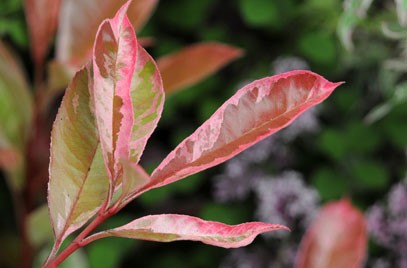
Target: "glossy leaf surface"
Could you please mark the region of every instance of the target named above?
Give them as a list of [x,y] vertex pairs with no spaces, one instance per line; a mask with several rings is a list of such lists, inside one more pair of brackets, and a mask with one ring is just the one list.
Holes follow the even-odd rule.
[[[56,48],[57,58],[61,63],[66,64],[76,69],[81,67],[91,59],[94,39],[99,25],[105,18],[113,17],[116,12],[127,0],[118,0],[114,1],[106,0],[67,0],[62,3],[57,39],[57,46]],[[132,2],[129,8],[128,13],[131,22],[135,29],[140,29],[151,15],[157,4],[158,0],[138,0]]]
[[319,103],[329,96],[340,83],[332,83],[320,76],[308,71],[294,71],[258,80],[242,88],[231,98],[227,101],[200,127],[173,150],[152,173],[152,181],[143,190],[158,187],[176,181],[225,161],[252,145],[286,126],[307,109]]
[[93,111],[89,87],[90,83],[88,70],[84,68],[76,74],[66,91],[53,126],[51,137],[50,179],[48,187],[48,203],[56,244],[59,245],[65,237],[85,224],[97,211],[106,197],[109,186],[109,181],[100,149],[95,117]]
[[113,19],[105,20],[99,28],[95,42],[93,62],[94,80],[93,94],[94,98],[96,119],[104,161],[107,167],[110,179],[116,181],[120,175],[120,158],[128,159],[130,151],[129,145],[133,122],[133,115],[132,102],[130,92],[130,88],[136,62],[137,48],[137,43],[133,28],[125,13],[128,7],[128,3],[121,8]]
[[286,226],[256,222],[245,223],[233,226],[217,222],[207,221],[191,216],[172,214],[165,214],[161,215],[152,215],[143,217],[121,227],[99,233],[94,236],[103,237],[113,236],[153,241],[162,242],[169,242],[183,240],[199,241],[210,245],[227,248],[235,248],[245,246],[251,243],[257,235],[266,232],[278,230],[288,230]]
[[157,60],[157,63],[162,76],[166,93],[171,93],[198,82],[218,70],[231,61],[234,60],[242,55],[242,50],[228,45],[210,42],[211,43],[202,43],[193,45],[169,55],[167,55]]
[[358,209],[354,208],[348,200],[344,199],[339,201],[330,203],[324,206],[303,239],[298,253],[295,267],[300,268],[321,268],[326,267],[339,268],[343,267],[356,268],[363,267],[366,252],[367,242],[367,236],[366,223],[363,215]]
[[53,37],[56,30],[58,19],[60,0],[25,0],[25,10],[30,36],[31,46],[33,58],[38,68],[41,68],[48,50],[49,44]]

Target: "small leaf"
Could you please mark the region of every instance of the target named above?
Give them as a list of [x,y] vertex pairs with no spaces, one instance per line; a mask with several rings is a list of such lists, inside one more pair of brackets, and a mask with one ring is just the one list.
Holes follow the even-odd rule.
[[123,226],[93,235],[99,238],[113,236],[137,239],[161,242],[169,242],[183,240],[199,241],[210,245],[227,248],[233,248],[245,246],[251,243],[257,235],[266,232],[278,230],[288,230],[288,228],[282,225],[270,224],[259,222],[250,222],[232,226],[217,222],[207,221],[191,216],[171,214],[165,214],[161,215],[152,215],[143,217]]
[[234,47],[218,43],[211,42],[209,43],[202,43],[191,46],[169,55],[167,55],[157,60],[157,63],[162,76],[166,93],[171,93],[196,83],[218,70],[231,61],[239,57],[243,54],[242,50]]
[[362,213],[351,205],[348,200],[344,199],[339,201],[330,203],[324,206],[313,224],[308,230],[301,243],[297,256],[295,268],[310,268],[321,267],[340,268],[345,267],[354,268],[358,268],[363,266],[366,254],[367,238],[366,222]]
[[29,215],[27,223],[28,227],[27,229],[30,242],[35,248],[39,248],[45,244],[53,240],[52,228],[49,221],[48,212],[48,207],[45,205],[43,205],[33,211]]
[[130,149],[130,157],[132,162],[138,163],[143,152],[148,139],[156,127],[159,119],[160,119],[164,103],[164,91],[160,74],[154,61],[148,53],[140,45],[137,50],[137,60],[134,72],[131,88],[131,96],[133,107],[133,114],[134,120],[131,134]]
[[76,74],[66,91],[53,126],[51,137],[50,177],[48,188],[48,204],[57,248],[68,235],[82,226],[97,212],[107,195],[109,187],[109,181],[103,160],[94,116],[89,87],[90,85],[88,69],[84,68]]
[[48,50],[49,44],[52,39],[57,27],[57,21],[59,12],[60,0],[25,0],[25,10],[27,21],[31,42],[31,52],[35,63],[37,68],[41,68]]
[[152,180],[142,191],[168,184],[223,162],[227,160],[259,141],[283,128],[289,124],[303,112],[327,98],[340,83],[331,83],[319,75],[306,71],[294,71],[258,80],[241,89],[218,109],[213,116],[209,119],[190,136],[177,146],[161,163],[152,173]]
[[[78,69],[90,60],[92,55],[92,49],[95,35],[99,26],[103,19],[113,17],[115,13],[127,0],[117,0],[113,1],[103,0],[68,0],[62,2],[57,39],[56,50],[57,58],[62,64],[66,64],[76,69]],[[128,13],[129,18],[135,29],[140,29],[151,15],[159,0],[138,0],[132,2],[129,8]]]
[[109,177],[112,181],[116,181],[121,175],[121,170],[119,161],[121,158],[128,159],[130,151],[129,144],[133,123],[133,111],[130,93],[130,89],[136,61],[137,49],[137,43],[134,31],[125,13],[129,4],[129,2],[117,12],[116,17],[104,21],[99,28],[95,42],[93,62],[94,77],[93,98],[94,96],[96,120],[100,138],[104,161],[108,170]]
[[144,170],[141,166],[134,163],[131,163],[125,160],[122,160],[121,163],[123,167],[123,176],[122,183],[120,188],[121,190],[121,195],[119,199],[120,207],[124,207],[126,204],[132,200],[132,195],[135,193],[150,181],[150,177]]

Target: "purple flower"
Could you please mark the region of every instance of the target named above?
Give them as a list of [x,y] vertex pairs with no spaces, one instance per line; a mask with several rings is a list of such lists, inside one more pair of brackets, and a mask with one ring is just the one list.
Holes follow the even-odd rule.
[[261,174],[261,171],[255,168],[250,166],[250,162],[243,160],[239,157],[235,157],[226,163],[225,166],[224,173],[221,174],[214,177],[214,192],[213,192],[215,200],[219,202],[224,202],[231,201],[242,200],[247,197],[260,174]]
[[393,263],[399,267],[407,267],[407,257],[404,256],[407,251],[407,178],[401,182],[392,187],[385,202],[374,204],[367,212],[368,229],[369,233],[377,244],[386,248],[389,250],[389,258],[394,259]]
[[[281,224],[292,227],[298,222],[303,229],[305,229],[311,221],[317,211],[319,199],[317,191],[306,186],[303,181],[301,174],[293,171],[287,171],[277,176],[266,178],[259,180],[255,188],[256,193],[259,201],[256,215],[261,221]],[[287,235],[282,232],[275,232],[270,235]]]

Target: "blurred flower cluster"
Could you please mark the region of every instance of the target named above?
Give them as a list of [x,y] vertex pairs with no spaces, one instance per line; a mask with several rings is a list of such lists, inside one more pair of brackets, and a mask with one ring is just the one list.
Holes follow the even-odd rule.
[[406,177],[404,180],[393,186],[388,195],[387,199],[382,203],[376,203],[367,211],[368,229],[371,236],[376,244],[388,250],[388,255],[386,258],[382,257],[377,259],[372,258],[372,267],[380,268],[393,267],[407,267],[407,257],[405,254],[407,250],[407,179]]

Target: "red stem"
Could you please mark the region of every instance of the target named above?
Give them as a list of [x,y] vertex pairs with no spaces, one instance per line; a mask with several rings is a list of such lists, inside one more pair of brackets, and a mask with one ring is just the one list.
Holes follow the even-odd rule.
[[79,248],[87,244],[88,243],[84,243],[84,239],[95,229],[103,222],[110,217],[119,212],[113,209],[109,209],[106,213],[99,213],[95,219],[72,241],[57,257],[50,260],[42,266],[44,268],[55,268],[61,263],[75,251]]

